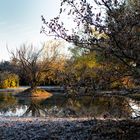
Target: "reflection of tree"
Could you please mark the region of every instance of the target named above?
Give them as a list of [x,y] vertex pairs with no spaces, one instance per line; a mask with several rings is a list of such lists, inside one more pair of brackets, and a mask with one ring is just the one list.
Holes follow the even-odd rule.
[[46,116],[47,113],[43,106],[41,104],[43,100],[40,100],[36,98],[36,99],[31,98],[30,101],[30,103],[26,111],[23,115],[24,116],[30,116],[37,117]]
[[104,114],[108,114],[110,118],[111,117],[119,118],[123,117],[127,117],[131,116],[132,112],[132,111],[129,105],[129,100],[125,98],[116,96],[111,97],[107,96],[102,96],[104,97],[99,96],[95,97],[88,96],[82,97],[72,98],[62,98],[54,96],[51,96],[53,97],[47,99],[42,102],[43,105],[47,105],[47,108],[53,108],[55,105],[59,110],[64,109],[70,109],[75,111],[78,116],[86,116],[99,117],[103,117]]
[[56,106],[59,108],[64,107],[65,107],[66,104],[68,100],[69,99],[62,96],[53,96],[50,98],[45,99],[47,100],[42,101],[41,105],[42,104],[43,105],[47,105],[47,107],[48,109],[53,107]]
[[64,106],[71,108],[76,111],[79,115],[80,117],[81,115],[88,116],[97,117],[101,117],[105,114],[108,114],[110,118],[111,117],[119,118],[122,117],[127,117],[131,116],[132,111],[129,105],[129,100],[122,97],[111,97],[106,96],[102,97],[83,97],[75,99],[71,98],[68,99],[66,105]]
[[107,114],[109,118],[123,118],[130,117],[132,113],[132,110],[130,104],[129,106],[130,101],[129,99],[121,97],[115,96],[111,97],[107,96],[99,97],[101,96],[93,97],[89,96],[85,97],[73,98],[66,98],[58,96],[53,96],[50,98],[43,98],[45,99],[37,98],[27,98],[23,100],[27,102],[25,103],[28,107],[23,116],[31,116],[38,117],[50,115],[68,115],[67,113],[70,112],[70,115],[74,115],[72,114],[73,110],[76,114],[77,115],[83,117],[83,116],[96,117],[102,117]]
[[[16,98],[12,96],[12,94],[1,93],[0,96],[0,112],[4,112],[4,113],[10,110],[10,108],[16,105],[17,103],[17,102]],[[5,94],[6,94],[6,95],[5,96]]]

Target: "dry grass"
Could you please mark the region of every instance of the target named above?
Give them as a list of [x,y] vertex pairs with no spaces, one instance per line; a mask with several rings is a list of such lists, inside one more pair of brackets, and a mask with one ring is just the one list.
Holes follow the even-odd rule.
[[52,95],[53,94],[46,91],[43,89],[36,88],[34,89],[30,88],[28,89],[27,89],[21,92],[16,94],[16,96],[25,97],[51,97]]

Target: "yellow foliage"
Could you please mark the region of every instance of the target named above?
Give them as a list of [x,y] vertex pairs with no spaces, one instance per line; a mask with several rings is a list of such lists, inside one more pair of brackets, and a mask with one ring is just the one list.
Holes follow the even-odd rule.
[[18,86],[19,80],[17,75],[6,72],[2,72],[4,73],[0,73],[0,88],[8,88],[13,87],[13,88]]
[[96,61],[95,55],[96,54],[92,53],[87,55],[81,56],[78,58],[77,59],[75,62],[75,67],[78,68],[83,68],[81,67],[85,66],[89,68],[93,68],[98,66],[99,65]]
[[15,81],[11,81],[10,87],[16,87],[17,86]]

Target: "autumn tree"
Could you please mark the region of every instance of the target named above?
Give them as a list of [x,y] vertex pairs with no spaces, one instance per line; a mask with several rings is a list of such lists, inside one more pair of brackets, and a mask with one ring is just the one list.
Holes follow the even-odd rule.
[[[43,77],[43,73],[41,72],[43,72],[45,67],[43,63],[43,60],[40,60],[40,53],[41,55],[42,49],[37,51],[37,50],[34,49],[32,45],[30,46],[26,46],[25,44],[21,46],[20,49],[17,49],[16,52],[17,53],[11,52],[12,56],[11,58],[14,62],[15,60],[16,65],[18,65],[19,71],[23,72],[25,77],[26,77],[26,81],[28,78],[28,82],[30,83],[31,88],[35,88],[39,83],[42,79]],[[40,61],[40,64],[39,62]]]
[[44,81],[49,84],[53,83],[54,84],[59,84],[61,83],[61,79],[60,76],[63,71],[64,71],[64,67],[66,62],[67,57],[67,53],[66,55],[64,49],[65,48],[64,44],[66,44],[62,41],[58,40],[50,40],[46,42],[43,50],[43,55],[46,62],[47,63],[50,70],[46,73],[45,78],[45,80]]
[[33,45],[27,46],[28,45],[23,45],[18,49],[17,49],[15,53],[13,52],[11,52],[12,56],[11,57],[13,64],[14,62],[18,69],[18,72],[25,75],[23,76],[26,77],[26,81],[27,79],[29,83],[31,87],[31,88],[35,88],[43,81],[47,78],[51,77],[51,73],[54,72],[54,67],[58,70],[61,66],[63,64],[61,60],[61,65],[58,64],[60,56],[57,55],[59,55],[58,51],[58,47],[60,44],[55,43],[57,44],[50,45],[50,43],[44,43],[42,48],[40,49],[36,49],[38,48],[33,47]]
[[[50,20],[48,23],[42,15],[43,26],[41,31],[47,35],[53,35],[57,37],[61,38],[69,42],[72,42],[77,48],[81,48],[83,54],[89,54],[95,52],[103,58],[102,61],[106,63],[111,63],[116,66],[113,66],[114,75],[121,77],[131,76],[139,80],[140,74],[140,59],[139,55],[140,51],[139,47],[140,45],[139,39],[140,39],[139,31],[140,27],[139,20],[140,22],[140,12],[139,3],[136,3],[136,1],[133,1],[133,8],[130,8],[130,1],[124,1],[126,0],[121,1],[115,0],[116,1],[104,0],[94,0],[93,5],[85,0],[62,0],[60,10],[59,16],[55,17],[56,18]],[[60,17],[63,12],[73,17],[73,23],[74,21],[79,29],[81,27],[80,35],[78,28],[73,29],[71,34],[64,26],[64,22],[60,22]],[[94,7],[95,3],[101,10],[97,12]],[[123,67],[123,70],[119,70]]]

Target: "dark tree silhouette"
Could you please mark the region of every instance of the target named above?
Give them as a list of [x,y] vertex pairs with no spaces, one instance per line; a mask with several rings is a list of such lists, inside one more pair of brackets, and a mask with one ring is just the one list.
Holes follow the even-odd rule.
[[[122,74],[132,76],[139,79],[140,75],[140,54],[139,56],[140,50],[140,21],[140,7],[139,2],[135,3],[135,6],[131,7],[131,4],[126,0],[121,1],[117,0],[112,1],[110,0],[96,0],[92,3],[90,3],[85,0],[62,0],[60,10],[59,16],[55,17],[55,18],[50,20],[48,23],[42,15],[43,26],[41,31],[47,35],[53,35],[56,37],[61,38],[69,42],[71,42],[82,49],[83,52],[87,54],[90,52],[94,52],[98,53],[106,59],[116,62],[114,64],[120,63],[122,66],[126,67],[126,71]],[[74,28],[71,35],[64,26],[63,22],[60,22],[60,17],[63,12],[73,16],[73,22],[77,23],[77,27],[82,27],[82,31],[83,35],[79,35],[77,30]],[[98,14],[94,7],[95,3],[101,10]],[[97,37],[94,32],[98,32],[99,34]]]

